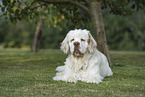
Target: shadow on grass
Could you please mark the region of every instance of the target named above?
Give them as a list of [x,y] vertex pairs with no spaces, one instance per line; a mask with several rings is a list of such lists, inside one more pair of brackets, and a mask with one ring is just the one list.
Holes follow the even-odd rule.
[[114,63],[113,66],[114,67],[125,67],[125,65],[123,64],[118,63]]

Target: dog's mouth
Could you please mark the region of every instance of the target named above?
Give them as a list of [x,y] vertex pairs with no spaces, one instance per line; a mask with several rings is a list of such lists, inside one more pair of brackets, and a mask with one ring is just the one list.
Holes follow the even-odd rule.
[[82,54],[81,51],[79,49],[75,49],[73,53],[74,56],[77,57],[82,57],[83,56],[83,52]]

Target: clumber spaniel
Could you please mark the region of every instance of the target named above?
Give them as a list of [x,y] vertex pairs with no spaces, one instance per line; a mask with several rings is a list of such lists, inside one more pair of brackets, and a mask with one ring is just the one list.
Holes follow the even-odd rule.
[[63,53],[69,53],[68,58],[67,58],[64,66],[58,66],[56,69],[58,72],[55,77],[52,78],[55,80],[60,80],[68,82],[77,82],[78,80],[83,81],[89,83],[97,83],[102,82],[103,78],[107,76],[112,76],[113,74],[109,66],[106,56],[97,50],[96,45],[97,47],[97,44],[88,30],[75,29],[70,31],[69,32],[66,36],[61,45],[61,50],[65,52]]

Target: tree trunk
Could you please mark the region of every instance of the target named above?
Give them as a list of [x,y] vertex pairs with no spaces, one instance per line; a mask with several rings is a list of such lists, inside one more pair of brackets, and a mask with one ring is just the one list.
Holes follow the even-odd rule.
[[41,17],[40,16],[40,20],[37,25],[35,35],[33,40],[32,49],[33,52],[38,52],[38,49],[40,41],[42,30],[43,21]]
[[93,1],[95,2],[91,2],[90,5],[90,11],[91,15],[90,15],[92,20],[93,28],[95,32],[95,36],[97,37],[95,37],[97,42],[97,46],[98,50],[105,54],[106,55],[110,65],[111,67],[112,65],[108,51],[107,43],[106,36],[104,28],[103,19],[102,20],[101,6],[99,1]]

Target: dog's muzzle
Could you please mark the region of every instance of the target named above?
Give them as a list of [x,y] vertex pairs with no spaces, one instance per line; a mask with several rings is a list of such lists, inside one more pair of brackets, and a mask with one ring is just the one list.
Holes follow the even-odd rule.
[[74,56],[77,57],[82,57],[83,56],[83,52],[82,54],[79,49],[75,49],[73,53]]
[[74,42],[74,50],[73,55],[76,57],[82,57],[83,56],[83,52],[82,54],[80,50],[79,51],[80,45],[80,43],[78,42]]

